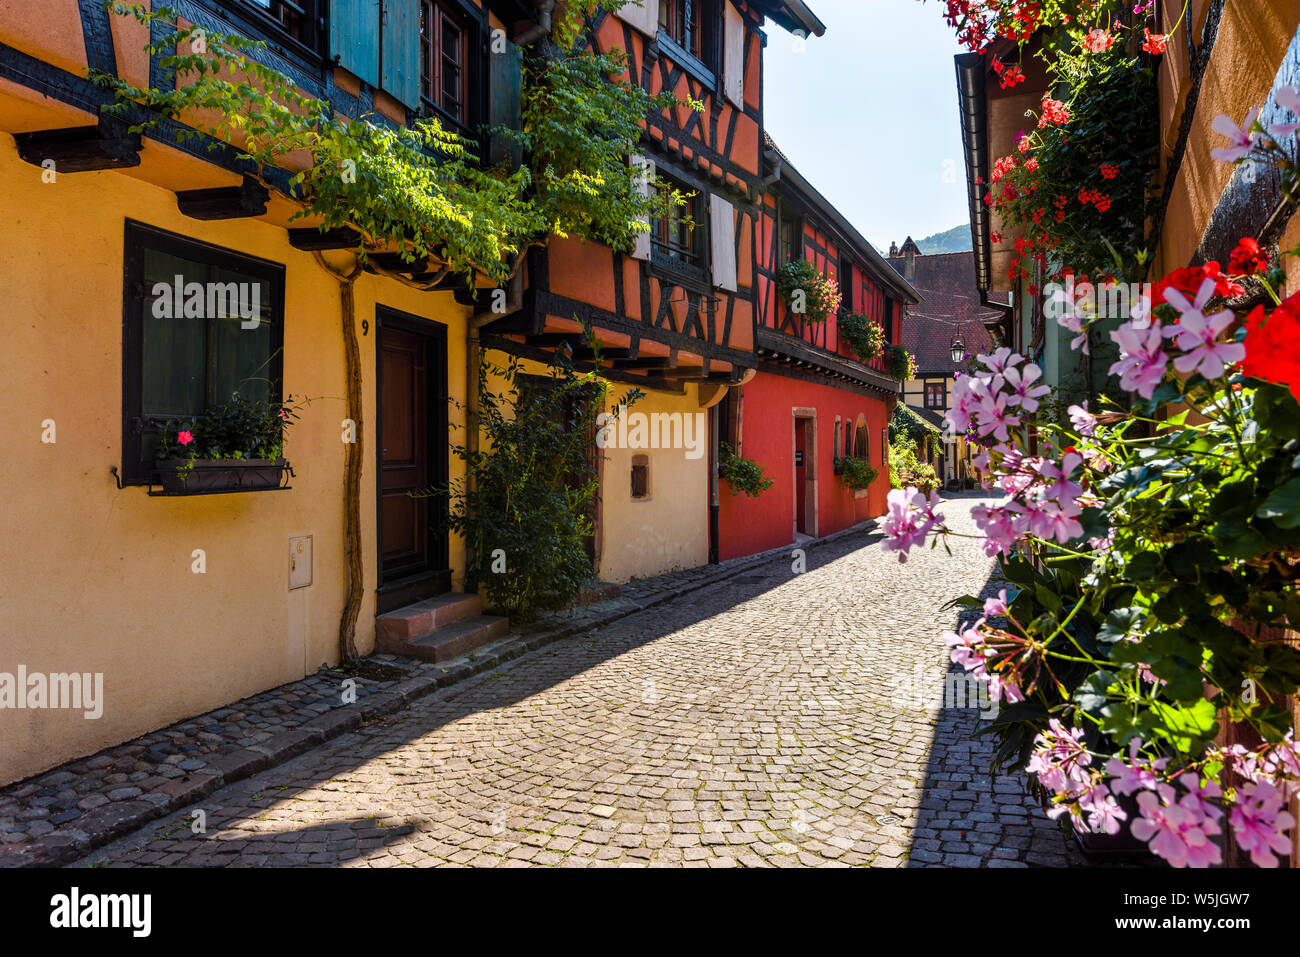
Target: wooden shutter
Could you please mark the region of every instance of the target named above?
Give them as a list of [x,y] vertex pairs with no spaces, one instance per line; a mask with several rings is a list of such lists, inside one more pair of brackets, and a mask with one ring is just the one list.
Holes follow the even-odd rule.
[[659,0],[642,0],[639,6],[635,0],[631,1],[616,11],[617,16],[646,35],[652,37],[657,34],[659,26]]
[[745,24],[742,16],[731,3],[727,1],[725,5],[724,28],[723,73],[723,84],[726,97],[738,107],[743,108],[745,63],[744,62],[745,38]]
[[337,59],[339,65],[372,86],[378,86],[380,78],[380,0],[332,0],[330,7],[330,57]]
[[[489,126],[519,130],[521,123],[521,82],[522,56],[520,47],[505,40],[505,49],[498,52],[494,47],[489,55]],[[520,144],[499,134],[492,134],[489,150],[489,162],[494,165],[505,163],[517,168],[522,160]]]
[[[654,161],[644,156],[636,155],[631,157],[632,174],[635,186],[643,197],[649,197],[653,181],[655,177],[655,166]],[[635,248],[632,253],[633,258],[644,260],[649,260],[651,256],[651,237],[649,231],[637,232]],[[649,215],[641,217],[642,222],[649,226],[650,222]]]
[[735,213],[732,204],[716,195],[710,195],[710,233],[712,244],[712,265],[714,286],[732,292],[737,291],[737,263],[735,242],[736,236]]
[[420,105],[420,21],[419,0],[382,0],[383,7],[382,24],[381,87],[408,108],[417,109]]

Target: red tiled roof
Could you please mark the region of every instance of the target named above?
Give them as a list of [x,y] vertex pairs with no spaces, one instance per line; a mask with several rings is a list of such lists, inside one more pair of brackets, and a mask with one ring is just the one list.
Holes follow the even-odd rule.
[[[974,354],[992,351],[993,340],[982,322],[999,317],[1000,313],[982,305],[976,283],[973,251],[913,256],[915,271],[912,285],[926,301],[918,305],[906,305],[902,327],[902,345],[915,355],[918,374],[950,375],[958,368],[951,360],[951,341],[956,334],[965,345],[965,351]],[[906,259],[901,256],[886,260],[900,275],[904,274]]]

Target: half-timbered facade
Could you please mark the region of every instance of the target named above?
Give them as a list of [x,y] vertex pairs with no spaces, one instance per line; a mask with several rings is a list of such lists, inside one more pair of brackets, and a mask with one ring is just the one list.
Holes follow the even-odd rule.
[[[755,376],[726,396],[720,437],[740,455],[762,465],[776,484],[757,500],[724,492],[719,498],[719,556],[724,559],[786,544],[801,537],[826,535],[883,512],[888,488],[887,419],[899,395],[899,383],[888,375],[883,357],[863,362],[840,336],[838,315],[816,323],[789,308],[778,291],[777,274],[784,263],[803,258],[840,287],[842,312],[862,313],[882,329],[887,344],[901,340],[902,306],[920,298],[843,215],[804,178],[770,138],[765,138],[763,160],[764,189],[755,223]],[[851,490],[837,480],[837,461],[848,456],[868,461],[879,473],[869,489]]]
[[[657,178],[691,196],[685,210],[654,223],[633,250],[619,251],[576,238],[556,239],[530,257],[521,310],[483,329],[496,346],[541,361],[557,348],[572,349],[579,368],[592,368],[593,356],[583,340],[586,328],[595,333],[604,359],[599,372],[609,381],[638,385],[646,395],[631,411],[638,415],[690,417],[715,430],[717,402],[754,373],[757,288],[753,242],[762,200],[762,25],[769,17],[789,29],[820,34],[824,28],[799,0],[645,0],[591,20],[590,39],[600,50],[622,49],[630,58],[628,79],[652,94],[671,90],[679,101],[703,103],[699,112],[684,105],[648,117],[638,163],[646,180]],[[710,501],[716,481],[715,442],[703,456],[685,448],[604,448],[594,564],[602,579],[617,581],[705,563],[716,553]]]

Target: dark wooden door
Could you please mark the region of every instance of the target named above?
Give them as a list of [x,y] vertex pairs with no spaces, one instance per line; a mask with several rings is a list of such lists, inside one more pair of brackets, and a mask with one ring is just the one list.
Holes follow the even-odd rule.
[[447,483],[446,372],[445,341],[442,328],[426,322],[426,330],[391,313],[379,312],[379,522],[381,607],[398,605],[445,591],[451,586],[448,565],[445,495],[436,492]]

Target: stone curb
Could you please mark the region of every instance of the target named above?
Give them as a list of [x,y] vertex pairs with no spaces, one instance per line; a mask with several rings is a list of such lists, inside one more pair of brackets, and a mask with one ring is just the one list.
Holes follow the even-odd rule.
[[687,594],[715,585],[789,553],[792,548],[813,549],[877,527],[873,519],[800,545],[792,544],[745,557],[724,569],[677,588],[665,588],[598,617],[531,633],[514,633],[459,660],[454,660],[437,675],[417,675],[402,679],[384,691],[367,696],[359,706],[334,709],[256,745],[217,752],[204,757],[207,767],[129,800],[117,801],[95,809],[78,819],[76,828],[59,830],[0,852],[0,868],[53,867],[65,865],[166,815],[196,803],[221,788],[288,761],[373,720],[408,708],[415,702],[435,692],[562,639],[589,632]]

